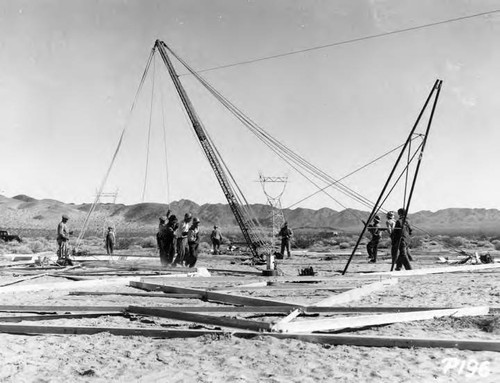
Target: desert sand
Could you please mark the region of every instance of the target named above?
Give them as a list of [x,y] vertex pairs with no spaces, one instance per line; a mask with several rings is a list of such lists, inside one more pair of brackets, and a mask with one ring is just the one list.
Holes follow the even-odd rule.
[[[224,335],[193,338],[159,339],[136,336],[117,336],[106,333],[91,335],[34,335],[0,334],[0,381],[5,382],[247,382],[496,382],[500,380],[500,354],[495,352],[434,348],[404,348],[335,346],[262,336],[252,339],[242,339],[231,336],[231,329]],[[399,278],[399,283],[376,292],[358,301],[351,302],[348,306],[412,306],[455,307],[480,306],[500,307],[499,271],[488,271],[430,275]],[[493,314],[486,317],[444,318],[395,324],[354,331],[353,334],[368,335],[500,340],[499,314]],[[193,299],[183,299],[110,295],[106,296],[80,296],[68,295],[75,288],[34,292],[0,292],[0,305],[76,305],[123,306],[216,305]],[[51,320],[20,323],[32,325],[91,326],[161,328],[165,329],[194,328],[212,329],[217,327],[154,317],[131,315],[75,319]],[[345,266],[346,257],[298,252],[289,260],[278,261],[283,275],[297,276],[299,269],[312,266],[319,276],[338,278],[336,272]],[[336,293],[328,290],[278,290],[267,289],[234,293],[257,297],[265,297],[297,304],[310,304]],[[256,276],[241,274],[236,282],[236,274],[226,274],[230,281],[226,283],[217,278],[217,283],[197,282],[195,278],[155,279],[157,283],[188,287],[229,287],[256,280]],[[241,257],[201,254],[198,266],[213,268],[255,271],[251,266],[241,265]],[[388,259],[369,265],[364,256],[357,256],[349,267],[348,276],[357,276],[361,272],[386,271],[391,268]],[[160,268],[157,258],[130,258],[112,263],[117,267]],[[438,267],[435,255],[416,255],[415,268]],[[271,322],[284,317],[245,313],[221,315]],[[17,285],[68,283],[67,279],[44,276]],[[125,284],[96,287],[94,291],[125,292],[142,292]],[[2,269],[1,284],[20,278]],[[87,263],[85,270],[98,265],[105,265],[106,259]],[[0,316],[29,315],[3,312]],[[220,272],[212,272],[213,277],[225,275]],[[364,282],[351,282],[353,288]]]

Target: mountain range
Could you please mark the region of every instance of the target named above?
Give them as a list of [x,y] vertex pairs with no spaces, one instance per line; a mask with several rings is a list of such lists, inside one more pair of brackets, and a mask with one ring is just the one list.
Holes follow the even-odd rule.
[[[154,231],[160,216],[165,215],[168,208],[181,219],[187,211],[201,219],[202,226],[208,230],[212,225],[217,224],[227,231],[237,230],[237,224],[227,204],[207,204],[199,205],[189,200],[179,200],[168,205],[156,203],[142,203],[133,205],[113,204],[99,204],[90,217],[89,231],[99,233],[107,226],[113,226],[122,232],[133,232]],[[50,199],[37,199],[24,195],[18,195],[11,198],[0,195],[0,229],[21,230],[30,229],[55,230],[62,214],[67,214],[70,218],[70,225],[77,230],[81,228],[91,208],[91,204],[73,204]],[[413,224],[433,234],[483,233],[488,234],[500,233],[500,210],[493,209],[449,208],[434,212],[428,211],[420,211],[410,215],[410,219]],[[291,227],[297,230],[303,229],[352,232],[359,232],[362,227],[361,219],[368,217],[369,212],[350,209],[340,211],[324,208],[317,210],[302,208],[283,211]],[[261,204],[252,204],[251,209],[261,224],[265,226],[270,225],[270,206]]]

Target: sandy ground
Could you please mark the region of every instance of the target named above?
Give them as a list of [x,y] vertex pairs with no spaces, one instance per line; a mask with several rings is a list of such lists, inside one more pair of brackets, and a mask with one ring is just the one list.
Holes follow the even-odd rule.
[[[40,335],[35,336],[0,334],[0,381],[7,382],[231,382],[500,382],[500,353],[464,351],[452,349],[422,348],[411,349],[321,345],[294,340],[280,340],[265,336],[249,340],[232,337],[229,330],[226,336],[208,336],[186,339],[159,339],[134,336],[114,336],[107,333],[92,335]],[[399,283],[350,304],[354,306],[417,306],[460,307],[486,305],[500,307],[500,271],[470,272],[400,278]],[[445,318],[384,326],[356,331],[355,334],[368,335],[500,340],[500,325],[496,314],[496,325],[484,330],[482,320],[492,323],[493,316],[478,319],[464,318]],[[69,296],[69,290],[0,294],[0,305],[118,305],[122,306],[215,305],[197,300],[123,296]],[[193,328],[197,325],[162,318],[134,316],[130,318],[106,316],[97,318],[51,320],[21,323],[31,325],[94,326],[161,328]],[[280,267],[285,275],[296,276],[298,269],[311,266],[322,276],[328,276],[345,265],[346,257],[332,257],[325,254],[297,254],[290,260],[281,261]],[[300,304],[313,303],[335,293],[327,290],[255,290],[233,293],[257,297],[264,297]],[[236,282],[231,274],[231,282],[197,282],[195,278],[171,281],[167,284],[189,287],[227,287],[254,281],[258,276],[244,275]],[[248,266],[241,266],[238,258],[201,255],[199,266],[224,269],[255,270]],[[356,257],[349,269],[349,276],[356,276],[358,272],[385,271],[390,267],[387,260],[375,265],[366,263],[365,257]],[[159,266],[159,261],[129,258],[118,265],[134,265],[142,268]],[[420,255],[414,263],[415,268],[443,266],[435,263],[435,256]],[[18,285],[68,282],[64,279],[45,276]],[[283,318],[239,313],[237,317],[270,322]],[[95,291],[141,291],[125,286],[105,286]],[[0,276],[0,284],[19,278],[4,270]],[[367,282],[337,282],[354,287]],[[21,315],[1,312],[0,316]],[[215,328],[207,325],[200,328]]]

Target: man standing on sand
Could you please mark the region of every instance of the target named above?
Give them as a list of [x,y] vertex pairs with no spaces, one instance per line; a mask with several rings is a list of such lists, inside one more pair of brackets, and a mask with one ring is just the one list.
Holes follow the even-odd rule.
[[395,224],[396,226],[395,214],[393,211],[389,211],[386,215],[387,220],[386,221],[386,228],[391,240],[391,256],[393,264],[396,262],[398,253],[398,246],[397,242],[393,239]]
[[219,230],[217,225],[215,225],[211,234],[211,239],[213,246],[213,254],[215,255],[220,254],[220,245],[222,240],[222,236],[220,230]]
[[69,251],[68,246],[69,236],[74,233],[68,230],[66,222],[70,219],[66,214],[62,214],[62,219],[57,228],[57,238],[56,240],[58,245],[57,256],[58,258],[57,263],[60,265],[65,265],[70,263],[69,258]]
[[379,243],[381,235],[380,230],[380,217],[377,215],[374,216],[372,224],[368,225],[368,231],[372,236],[371,240],[367,243],[367,249],[369,261],[371,263],[376,263],[378,248]]
[[108,227],[108,232],[107,232],[105,240],[107,253],[109,255],[113,255],[114,250],[115,240],[116,240],[114,231],[112,227]]
[[409,260],[407,251],[410,241],[410,237],[412,233],[412,229],[408,220],[406,217],[407,214],[405,209],[402,208],[398,210],[398,214],[399,218],[396,223],[394,230],[394,234],[393,239],[396,243],[399,251],[399,255],[396,262],[396,271],[400,271],[403,266],[407,270],[411,270],[412,268]]
[[193,223],[190,227],[187,235],[188,245],[188,253],[185,260],[186,266],[190,268],[194,267],[196,263],[198,258],[199,238],[199,228],[200,220],[196,216],[193,220]]
[[177,256],[173,264],[174,266],[179,265],[184,266],[184,261],[186,250],[188,244],[187,237],[190,226],[191,226],[192,216],[190,213],[186,213],[183,221],[179,225],[177,233]]
[[168,256],[166,244],[167,229],[166,224],[166,217],[162,216],[160,217],[159,218],[159,223],[157,235],[156,234],[157,240],[157,244],[159,251],[160,261],[162,266],[166,266],[168,265],[168,261],[167,260]]
[[285,221],[283,226],[278,234],[281,238],[281,249],[280,253],[282,258],[284,257],[285,248],[287,252],[287,257],[290,258],[291,256],[290,246],[291,238],[293,234],[292,230],[288,228],[288,223]]

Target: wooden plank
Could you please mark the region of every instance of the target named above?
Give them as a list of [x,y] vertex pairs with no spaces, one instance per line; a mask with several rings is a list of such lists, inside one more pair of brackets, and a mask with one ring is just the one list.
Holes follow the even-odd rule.
[[[275,333],[267,332],[239,331],[229,333],[235,337],[249,339],[257,337],[268,336],[280,339],[294,339],[307,342],[335,345],[351,345],[369,347],[433,348],[450,348],[475,351],[487,351],[500,352],[500,342],[495,340],[420,338],[393,337],[325,334]],[[33,326],[14,324],[0,324],[0,333],[21,334],[64,334],[68,335],[85,334],[95,334],[105,332],[120,336],[137,336],[161,338],[185,338],[209,335],[215,336],[228,335],[227,331],[211,330],[169,330],[154,328],[131,328],[84,326]]]
[[304,312],[300,309],[294,309],[291,313],[281,320],[277,322],[278,324],[283,325],[288,323],[292,321]]
[[342,287],[320,285],[318,286],[306,286],[299,284],[297,286],[283,285],[275,285],[263,286],[249,287],[237,286],[224,288],[220,288],[209,290],[216,292],[244,291],[263,291],[288,290],[296,291],[299,290],[324,290],[341,292],[350,291],[355,287]]
[[208,268],[208,271],[212,272],[231,273],[236,274],[253,275],[262,276],[262,271],[239,270],[229,269],[228,269]]
[[398,280],[396,279],[390,279],[382,281],[373,283],[359,288],[353,289],[349,291],[344,292],[340,294],[334,295],[320,301],[311,306],[331,306],[337,304],[342,304],[350,302],[359,299],[372,293],[383,289],[387,286],[397,284]]
[[301,321],[297,321],[290,323],[276,323],[273,327],[273,331],[289,332],[298,333],[303,332],[326,331],[336,331],[355,328],[359,328],[371,326],[430,319],[448,316],[458,317],[486,315],[489,311],[489,307],[485,306],[472,307],[457,309],[433,310],[416,312],[387,314],[365,316],[324,319]]
[[[92,288],[106,286],[127,285],[132,281],[140,281],[140,277],[119,277],[121,278],[98,279],[70,282],[60,282],[19,286],[8,286],[0,289],[0,293],[33,291],[52,290],[79,289]],[[194,273],[171,275],[161,277],[178,278],[195,277],[199,275],[207,275],[202,271],[198,274],[198,271]],[[199,270],[204,269],[199,267]]]
[[69,295],[80,296],[86,296],[90,295],[103,296],[113,295],[126,296],[154,297],[164,298],[187,299],[201,299],[203,295],[199,294],[171,294],[163,293],[159,294],[149,293],[138,293],[128,292],[124,293],[118,292],[97,292],[89,291],[91,292],[79,291],[69,292]]
[[217,317],[206,315],[187,313],[173,310],[133,306],[129,306],[127,310],[130,313],[146,315],[178,320],[212,325],[249,330],[256,331],[268,331],[272,328],[270,323],[223,317]]
[[27,292],[49,290],[81,289],[88,288],[93,288],[105,286],[127,285],[132,280],[139,280],[139,277],[125,277],[121,278],[117,278],[96,280],[92,280],[69,282],[55,282],[49,283],[18,286],[9,286],[0,288],[0,293],[21,292]]
[[220,293],[204,290],[185,288],[140,282],[130,281],[130,286],[150,291],[162,291],[168,293],[195,294],[201,294],[204,300],[215,302],[219,302],[238,305],[261,306],[288,306],[295,307],[300,305],[271,300],[260,298],[247,297],[235,295]]
[[22,278],[0,285],[0,287],[11,286],[11,285],[26,281],[42,277],[47,275],[47,273],[43,273],[45,274],[41,274],[33,275],[28,277]]
[[73,319],[90,318],[94,318],[102,316],[123,316],[123,312],[115,311],[92,313],[66,314],[50,315],[21,316],[16,316],[0,317],[0,322],[11,322],[34,321],[54,320],[61,319]]
[[453,266],[430,268],[409,270],[405,270],[389,272],[364,273],[360,275],[385,276],[389,276],[406,277],[442,273],[469,272],[500,268],[500,264],[485,264],[481,265],[473,265]]
[[75,306],[71,305],[59,306],[35,305],[0,305],[0,312],[74,312],[89,311],[93,312],[112,311],[123,311],[128,307],[124,306]]

